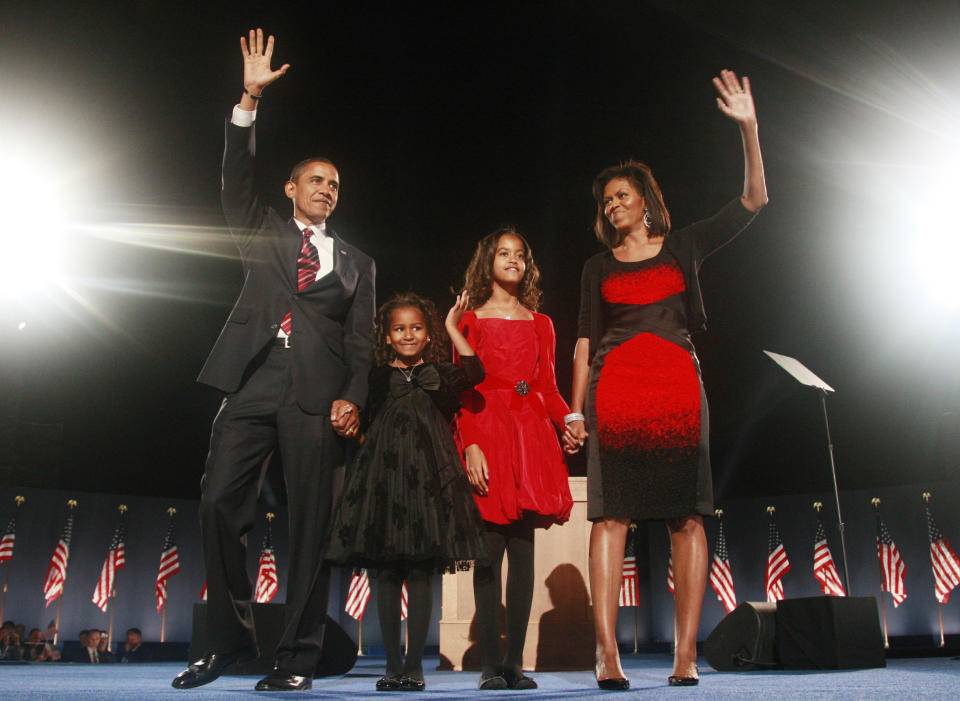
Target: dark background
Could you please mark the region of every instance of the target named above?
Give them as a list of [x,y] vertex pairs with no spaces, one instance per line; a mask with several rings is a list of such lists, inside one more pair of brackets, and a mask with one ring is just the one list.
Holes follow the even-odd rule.
[[[266,91],[257,120],[260,181],[277,208],[289,209],[281,188],[292,162],[319,153],[337,162],[343,183],[332,226],[378,261],[378,300],[410,288],[448,306],[477,240],[503,221],[515,224],[528,236],[544,277],[544,310],[556,321],[560,391],[568,396],[581,263],[600,247],[592,235],[591,178],[604,167],[630,156],[652,165],[677,227],[709,215],[741,191],[743,165],[737,128],[717,110],[710,78],[725,67],[750,76],[755,94],[771,202],[747,232],[708,261],[701,272],[709,329],[695,338],[710,403],[714,474],[718,499],[820,491],[830,484],[820,402],[760,353],[764,348],[798,358],[837,390],[828,403],[842,489],[955,479],[958,464],[958,313],[923,289],[935,266],[957,258],[926,239],[936,233],[958,239],[955,217],[931,228],[916,213],[933,187],[957,176],[959,3],[598,2],[340,4],[184,3],[143,0],[124,3],[2,3],[0,128],[5,176],[26,185],[37,201],[4,201],[3,239],[50,241],[63,269],[42,291],[0,297],[0,474],[8,482],[66,489],[197,497],[209,429],[219,398],[193,381],[243,281],[223,224],[218,193],[223,121],[241,94],[240,35],[254,25],[278,36],[274,64],[292,63],[289,73]],[[949,187],[937,204],[952,213]]]

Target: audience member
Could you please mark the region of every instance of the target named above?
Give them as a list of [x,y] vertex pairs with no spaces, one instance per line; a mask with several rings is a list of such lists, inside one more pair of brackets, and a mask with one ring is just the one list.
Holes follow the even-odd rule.
[[32,662],[57,661],[61,660],[61,654],[59,650],[50,643],[44,640],[43,633],[39,629],[35,628],[30,631],[28,638],[24,644],[24,658]]
[[98,654],[100,663],[115,663],[117,660],[115,654],[110,651],[110,641],[108,632],[100,629],[100,640],[98,644]]
[[123,650],[119,661],[122,663],[128,663],[149,662],[153,660],[149,650],[142,646],[142,634],[139,628],[129,628],[126,634],[126,640],[123,646]]
[[0,630],[0,660],[9,661],[18,661],[23,659],[23,649],[20,644],[20,640],[13,625],[4,624]]

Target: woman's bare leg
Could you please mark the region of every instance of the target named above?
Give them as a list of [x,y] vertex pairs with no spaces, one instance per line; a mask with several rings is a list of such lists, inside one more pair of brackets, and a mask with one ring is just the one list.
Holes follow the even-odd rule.
[[685,677],[697,677],[696,661],[697,657],[696,644],[708,569],[708,551],[702,516],[695,515],[684,518],[668,520],[667,526],[670,533],[675,583],[675,612],[678,630],[674,662],[673,675]]
[[622,579],[622,566],[629,519],[605,519],[593,524],[590,535],[589,562],[590,581],[596,636],[596,676],[598,680],[624,678],[617,645],[616,628],[619,609],[619,595]]

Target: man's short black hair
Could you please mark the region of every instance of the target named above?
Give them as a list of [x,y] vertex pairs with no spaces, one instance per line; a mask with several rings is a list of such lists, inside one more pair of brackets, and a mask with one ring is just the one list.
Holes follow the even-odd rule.
[[305,168],[312,163],[323,163],[328,164],[338,171],[340,171],[335,164],[330,160],[324,157],[314,156],[303,160],[294,165],[290,174],[289,181],[295,183],[297,179]]

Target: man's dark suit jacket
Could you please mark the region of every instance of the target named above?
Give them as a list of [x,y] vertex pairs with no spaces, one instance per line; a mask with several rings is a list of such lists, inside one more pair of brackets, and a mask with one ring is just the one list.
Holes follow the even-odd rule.
[[297,288],[297,261],[303,238],[294,220],[282,218],[274,209],[262,205],[254,187],[255,127],[240,127],[228,122],[223,167],[222,204],[227,222],[240,251],[244,275],[243,289],[197,380],[229,394],[239,389],[249,364],[277,334],[281,318],[292,309],[291,351],[293,359],[293,385],[297,402],[306,413],[317,414],[328,412],[334,399],[344,399],[362,408],[367,396],[367,379],[371,364],[375,293],[375,263],[370,257],[343,241],[327,226],[327,234],[333,237],[334,270],[300,292]]

